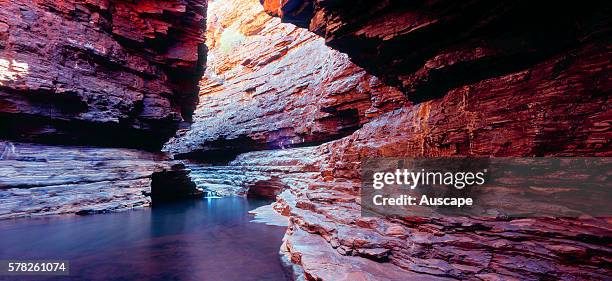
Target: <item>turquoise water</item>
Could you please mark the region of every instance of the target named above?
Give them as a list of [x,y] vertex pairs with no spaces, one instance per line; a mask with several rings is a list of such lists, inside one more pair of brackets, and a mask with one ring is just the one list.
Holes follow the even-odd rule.
[[278,253],[285,228],[250,222],[253,217],[246,212],[270,202],[239,198],[207,199],[168,204],[147,209],[82,217],[76,216],[66,216],[0,221],[0,260],[11,259],[61,259],[70,261],[70,277],[46,277],[0,276],[0,280],[287,280],[279,259]]

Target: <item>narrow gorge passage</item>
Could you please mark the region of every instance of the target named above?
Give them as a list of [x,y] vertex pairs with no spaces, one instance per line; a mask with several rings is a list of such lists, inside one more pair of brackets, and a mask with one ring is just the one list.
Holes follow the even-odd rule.
[[[170,154],[159,151],[178,128],[188,128],[197,102],[198,84],[204,70],[207,52],[204,42],[207,2],[199,0],[179,1],[0,1],[0,260],[62,260],[69,263],[69,272],[55,276],[28,273],[18,276],[2,271],[0,280],[283,280],[288,277],[277,254],[288,222],[282,216],[271,222],[270,199],[241,198],[203,199],[203,192],[188,175],[192,172]],[[257,209],[257,216],[247,213]]]
[[[333,0],[0,0],[0,280],[21,280],[5,273],[4,260],[28,261],[67,260],[71,267],[67,276],[22,275],[24,280],[560,280],[608,280],[612,278],[610,187],[612,58],[611,1],[555,2],[466,0],[402,1]],[[457,158],[532,161],[548,164],[533,182],[519,177],[515,170],[541,171],[534,165],[508,170],[499,181],[474,197],[491,199],[493,208],[477,202],[477,215],[448,215],[442,207],[432,215],[416,215],[416,209],[404,208],[400,214],[367,213],[371,177],[372,160],[383,161],[379,169],[414,167],[423,160],[453,160],[452,171],[465,168]],[[590,172],[582,173],[566,161],[583,158]],[[596,215],[573,207],[586,202],[589,207],[602,207]],[[519,215],[508,214],[503,204],[527,210]],[[571,194],[588,182],[600,189]],[[570,216],[529,213],[532,207]],[[449,190],[444,196],[471,194],[465,190]],[[553,204],[570,193],[571,204]],[[548,183],[549,190],[538,185],[538,180]],[[541,199],[525,200],[533,194]]]
[[531,2],[443,1],[407,3],[400,1],[261,1],[267,14],[280,18],[283,24],[264,15],[254,1],[238,0],[211,2],[207,33],[209,64],[201,84],[201,97],[191,129],[180,132],[163,149],[185,158],[208,159],[223,155],[235,160],[201,169],[200,187],[217,195],[249,195],[249,189],[264,183],[283,189],[273,208],[291,220],[280,251],[296,275],[311,280],[594,280],[606,280],[610,275],[609,258],[612,253],[608,243],[612,228],[606,218],[461,218],[399,217],[375,218],[362,216],[362,164],[371,157],[610,157],[610,81],[610,4],[598,0],[587,5]]

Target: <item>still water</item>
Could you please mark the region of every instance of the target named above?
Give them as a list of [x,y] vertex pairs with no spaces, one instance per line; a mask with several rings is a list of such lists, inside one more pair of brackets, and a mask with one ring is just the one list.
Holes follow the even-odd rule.
[[168,204],[148,209],[83,217],[67,216],[0,221],[0,260],[13,259],[27,259],[34,260],[55,259],[70,260],[70,277],[48,277],[0,276],[0,280],[287,280],[283,271],[278,254],[285,228],[250,222],[253,217],[246,212],[270,202],[239,198],[208,199]]

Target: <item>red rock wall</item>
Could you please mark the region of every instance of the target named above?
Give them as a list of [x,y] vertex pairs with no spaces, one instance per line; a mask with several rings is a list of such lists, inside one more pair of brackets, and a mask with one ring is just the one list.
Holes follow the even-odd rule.
[[559,53],[564,53],[583,44],[587,41],[598,40],[609,42],[612,6],[609,1],[568,2],[538,1],[488,1],[484,0],[466,1],[439,0],[431,1],[360,1],[338,0],[333,1],[313,0],[260,0],[268,13],[279,16],[285,21],[304,27],[325,38],[327,45],[349,55],[353,62],[383,79],[388,84],[398,86],[411,100],[419,102],[443,96],[447,91],[455,87],[527,68]]
[[[293,191],[296,203],[286,205],[294,224],[286,236],[288,256],[307,256],[293,261],[310,270],[312,276],[326,276],[331,280],[348,276],[349,271],[330,276],[315,257],[319,254],[300,245],[324,240],[329,244],[316,247],[335,249],[339,255],[389,262],[408,272],[404,276],[409,279],[414,273],[462,279],[485,280],[511,279],[524,280],[558,279],[567,280],[604,280],[610,275],[609,258],[612,253],[607,241],[612,234],[610,219],[564,219],[558,218],[538,219],[426,218],[381,219],[360,217],[359,195],[361,162],[369,157],[511,156],[610,156],[610,123],[612,119],[609,96],[609,80],[611,49],[606,44],[592,44],[553,58],[528,69],[451,90],[444,97],[384,114],[368,123],[349,137],[320,146],[312,157],[322,157],[320,181]],[[366,271],[377,266],[359,261],[353,265]],[[347,262],[352,259],[337,257]]]
[[[367,280],[371,278],[386,280],[430,280],[436,278],[484,280],[604,280],[610,277],[609,258],[612,254],[608,243],[612,230],[610,219],[526,219],[494,220],[478,218],[450,219],[409,218],[397,219],[364,218],[360,216],[359,195],[359,173],[362,161],[367,157],[510,156],[611,156],[612,112],[610,104],[612,58],[609,2],[561,3],[514,1],[261,1],[269,13],[309,29],[325,38],[328,45],[349,55],[352,61],[379,76],[387,83],[399,87],[413,103],[373,119],[350,136],[318,147],[311,157],[320,159],[321,178],[303,187],[295,186],[278,201],[280,209],[292,218],[283,250],[288,258],[310,280]],[[390,263],[397,267],[392,270],[386,267]]]
[[207,30],[208,59],[206,72],[200,83],[200,101],[194,115],[194,123],[189,131],[167,144],[166,149],[176,154],[187,153],[190,157],[209,158],[218,152],[220,156],[253,150],[281,148],[324,142],[348,135],[370,119],[405,103],[405,97],[395,88],[383,85],[378,79],[351,63],[347,56],[325,46],[324,41],[314,34],[290,24],[282,24],[279,19],[267,15],[256,0],[228,0],[209,3]]
[[196,103],[197,83],[202,72],[205,55],[203,32],[205,27],[206,0],[144,0],[140,1],[84,0],[51,1],[47,0],[1,0],[0,8],[0,138],[64,144],[89,144],[111,146],[129,146],[153,149],[158,148],[173,134],[182,120],[189,120]]

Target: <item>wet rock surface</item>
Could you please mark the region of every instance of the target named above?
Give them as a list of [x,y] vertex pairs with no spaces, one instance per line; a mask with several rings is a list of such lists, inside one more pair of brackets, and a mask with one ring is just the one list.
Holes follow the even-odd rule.
[[205,23],[206,1],[199,0],[95,1],[74,0],[58,1],[36,0],[16,1],[2,0],[0,12],[0,138],[32,142],[84,145],[95,145],[157,149],[173,135],[181,122],[190,119],[197,100],[197,83],[201,75],[206,54],[202,35]]
[[[151,202],[151,187],[154,173],[157,177],[156,181],[164,183],[174,173],[189,173],[180,166],[176,166],[167,155],[160,153],[152,153],[129,149],[102,148],[59,146],[6,142],[0,142],[0,206],[0,219],[33,216],[76,213],[82,215],[124,210],[138,207],[149,206]],[[172,194],[180,194],[194,183],[174,181]],[[193,193],[192,189],[184,193]]]

